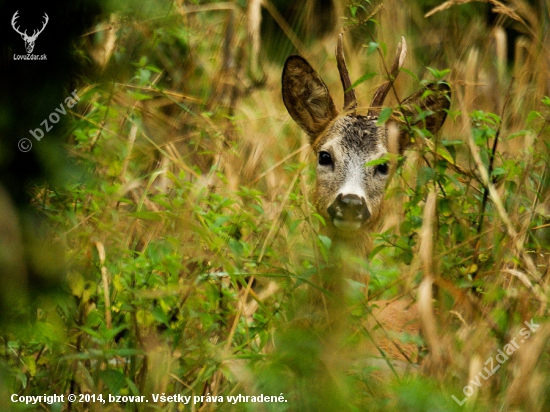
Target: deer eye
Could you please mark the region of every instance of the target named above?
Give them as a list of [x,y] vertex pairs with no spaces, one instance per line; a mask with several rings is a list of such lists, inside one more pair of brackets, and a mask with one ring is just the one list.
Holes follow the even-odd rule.
[[321,165],[325,166],[332,165],[332,160],[331,156],[328,152],[324,151],[320,151],[322,152],[319,152],[319,157],[318,161],[319,165]]
[[383,163],[376,166],[375,171],[375,173],[378,173],[383,175],[387,175],[389,171],[389,167],[387,163]]

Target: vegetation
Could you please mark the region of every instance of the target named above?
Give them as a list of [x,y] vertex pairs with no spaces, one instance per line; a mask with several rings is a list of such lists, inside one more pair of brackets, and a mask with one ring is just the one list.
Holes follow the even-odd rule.
[[[70,164],[63,181],[30,186],[33,207],[52,232],[44,241],[63,246],[64,254],[40,258],[66,261],[66,276],[54,293],[37,294],[28,305],[16,306],[2,327],[0,354],[0,409],[5,410],[178,410],[353,411],[548,410],[550,404],[548,326],[550,220],[549,195],[550,128],[548,4],[519,0],[481,3],[369,1],[327,2],[304,1],[303,8],[284,1],[198,1],[105,3],[103,20],[76,44],[75,54],[88,69],[77,76],[79,102],[69,111],[70,127],[62,131]],[[409,47],[408,59],[386,103],[390,107],[428,82],[447,80],[453,88],[452,106],[442,131],[431,137],[422,128],[414,129],[415,147],[399,160],[387,193],[388,215],[365,264],[371,276],[368,300],[361,292],[361,284],[330,268],[347,285],[347,300],[338,302],[339,320],[329,313],[334,295],[321,289],[318,273],[331,266],[327,259],[330,239],[318,235],[323,222],[309,201],[314,167],[306,137],[287,115],[279,93],[283,59],[296,51],[309,59],[337,98],[343,99],[333,52],[339,32],[345,31],[346,57],[363,106],[385,78],[386,69],[403,34]],[[415,373],[402,374],[366,361],[365,347],[371,344],[373,300],[397,298],[410,295],[425,305],[420,318],[428,328],[421,338],[405,335],[393,337],[397,344],[413,340],[425,349]],[[74,394],[85,402],[26,405],[9,401],[12,395]],[[489,362],[515,338],[518,347],[492,375]],[[149,403],[113,401],[108,396],[145,396]],[[189,403],[162,401],[152,395],[186,395]],[[237,396],[270,396],[270,402]],[[103,402],[79,394],[102,395]]]

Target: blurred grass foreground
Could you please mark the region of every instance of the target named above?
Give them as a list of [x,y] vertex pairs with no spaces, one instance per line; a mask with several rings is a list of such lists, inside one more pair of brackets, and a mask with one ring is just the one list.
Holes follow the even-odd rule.
[[[122,1],[109,0],[31,7],[2,4],[2,76],[0,112],[0,410],[107,411],[544,411],[550,410],[550,328],[548,324],[550,221],[550,50],[548,1],[340,1],[336,0]],[[446,80],[453,89],[452,105],[443,129],[431,139],[417,129],[414,148],[406,152],[388,186],[385,222],[374,235],[373,252],[362,263],[371,275],[368,300],[358,279],[349,279],[328,261],[330,240],[318,234],[323,221],[310,202],[315,164],[306,137],[285,111],[280,92],[282,64],[290,54],[301,54],[321,74],[340,108],[343,97],[334,54],[337,37],[343,32],[348,67],[363,106],[386,79],[383,63],[390,62],[403,35],[410,52],[386,104],[390,108],[429,81]],[[418,299],[426,298],[417,315],[423,326],[422,335],[386,332],[375,316],[380,300]],[[19,10],[21,30],[41,27],[45,11],[50,21],[38,38],[33,53],[48,55],[47,61],[14,60],[13,54],[26,54],[23,41],[7,22]],[[324,289],[319,274],[328,270],[346,287],[343,299]],[[385,341],[392,347],[414,346],[414,356],[395,361],[387,356]],[[48,132],[41,122],[66,108]],[[65,100],[75,89],[79,99],[71,108]],[[33,147],[25,153],[17,143],[28,138]],[[41,127],[45,136],[37,141],[29,131]]]

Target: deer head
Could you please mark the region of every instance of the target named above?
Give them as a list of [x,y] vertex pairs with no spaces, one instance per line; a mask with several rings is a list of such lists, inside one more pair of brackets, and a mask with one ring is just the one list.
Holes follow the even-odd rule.
[[14,30],[19,34],[20,34],[25,43],[25,47],[28,54],[32,53],[36,40],[40,33],[43,31],[49,20],[48,14],[44,13],[45,20],[41,29],[39,30],[34,30],[31,36],[26,35],[26,29],[25,32],[21,32],[17,26],[16,28],[16,21],[18,17],[18,11],[16,11],[12,18],[11,24]]
[[[381,216],[385,189],[390,170],[389,162],[382,162],[371,166],[367,165],[385,157],[389,153],[388,130],[390,123],[399,128],[398,149],[401,153],[410,145],[409,127],[417,125],[425,128],[433,134],[437,132],[445,120],[446,112],[450,105],[450,87],[444,83],[433,84],[407,98],[394,112],[403,116],[395,116],[383,126],[377,123],[382,104],[403,64],[406,53],[406,44],[404,38],[398,47],[396,57],[390,71],[390,80],[379,87],[375,94],[367,115],[356,114],[356,98],[345,63],[340,35],[336,51],[337,63],[344,91],[344,113],[340,114],[336,108],[326,85],[308,62],[300,56],[290,56],[285,63],[282,78],[282,92],[284,103],[290,115],[307,134],[317,158],[317,176],[314,202],[318,212],[325,220],[329,237],[333,239],[359,239],[362,233],[371,229]],[[429,112],[429,116],[418,116],[419,112]],[[408,126],[402,122],[398,118],[407,119]]]

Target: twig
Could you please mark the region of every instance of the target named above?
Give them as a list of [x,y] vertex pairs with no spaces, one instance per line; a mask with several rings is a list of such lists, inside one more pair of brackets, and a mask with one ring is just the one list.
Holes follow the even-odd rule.
[[[489,160],[488,173],[489,177],[491,177],[493,170],[493,165],[499,138],[501,132],[506,108],[510,99],[512,86],[514,81],[514,77],[512,77],[508,88],[504,104],[502,108],[500,119],[500,123],[494,139],[493,145]],[[477,234],[481,233],[482,229],[486,205],[489,195],[489,191],[487,187],[485,187],[480,211],[478,216],[480,216],[477,228]],[[477,253],[477,247],[476,250]]]
[[522,244],[519,240],[518,233],[514,227],[493,184],[482,160],[477,146],[474,141],[471,131],[471,126],[469,117],[466,115],[462,115],[464,131],[468,131],[467,136],[469,147],[484,184],[488,188],[489,196],[494,204],[498,214],[505,225],[508,235],[512,240],[514,246],[522,258],[530,275],[539,283],[541,279],[541,276],[531,258],[525,251]]
[[110,330],[112,326],[111,315],[111,310],[109,290],[108,274],[107,269],[105,266],[105,256],[106,258],[105,249],[103,243],[96,241],[95,245],[98,252],[101,268],[105,305],[105,313],[106,327]]

